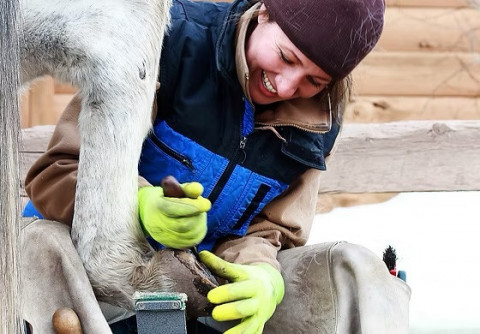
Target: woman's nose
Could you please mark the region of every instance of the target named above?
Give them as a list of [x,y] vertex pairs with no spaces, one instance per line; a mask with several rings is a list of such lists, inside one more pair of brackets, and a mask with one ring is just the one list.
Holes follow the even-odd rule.
[[278,75],[276,84],[277,92],[278,96],[282,98],[290,98],[294,97],[298,90],[298,88],[302,79],[298,73],[290,71]]

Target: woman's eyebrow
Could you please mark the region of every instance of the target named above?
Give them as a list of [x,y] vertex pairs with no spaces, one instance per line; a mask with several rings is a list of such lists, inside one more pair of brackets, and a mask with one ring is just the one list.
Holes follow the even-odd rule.
[[286,46],[280,47],[280,46],[278,47],[282,49],[282,50],[286,50],[287,54],[288,53],[295,58],[297,62],[299,62],[303,67],[303,63],[300,59],[295,52],[288,47]]
[[[302,66],[304,66],[304,64],[294,51],[290,48],[288,46],[282,45],[275,39],[274,42],[277,47],[282,51],[280,52],[286,53],[287,58],[291,57],[295,58],[296,62],[297,62]],[[331,82],[331,78],[326,77],[321,75],[310,75],[310,78],[315,79],[319,79],[324,84],[328,84]]]
[[[287,55],[285,56],[293,56],[300,65],[304,66],[304,64],[302,61],[293,50],[286,46],[282,46],[279,44],[275,42],[275,44],[285,53],[286,51]],[[320,75],[311,75],[312,78],[321,79],[319,80],[324,81],[328,84],[331,80],[330,78]]]

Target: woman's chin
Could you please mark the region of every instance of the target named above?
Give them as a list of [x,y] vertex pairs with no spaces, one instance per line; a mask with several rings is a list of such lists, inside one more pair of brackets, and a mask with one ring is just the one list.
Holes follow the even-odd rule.
[[264,92],[260,90],[255,90],[250,92],[252,100],[257,104],[264,105],[271,104],[280,100],[278,96],[271,93],[265,90]]

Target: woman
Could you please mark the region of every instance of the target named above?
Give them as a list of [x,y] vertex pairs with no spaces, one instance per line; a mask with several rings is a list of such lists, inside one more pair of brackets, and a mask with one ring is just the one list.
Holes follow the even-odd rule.
[[[202,260],[212,271],[231,281],[209,292],[209,301],[218,305],[213,312],[213,318],[220,321],[241,320],[228,333],[260,333],[284,296],[285,282],[277,256],[280,250],[305,245],[315,211],[320,171],[326,169],[325,160],[331,153],[341,127],[342,115],[350,92],[349,74],[377,43],[383,26],[384,0],[266,0],[262,2],[241,0],[230,3],[202,3],[175,0],[171,11],[172,23],[164,43],[160,67],[160,79],[152,134],[145,141],[140,163],[139,213],[145,232],[155,247],[187,248],[197,245]],[[78,151],[78,101],[74,100],[62,117],[48,151],[31,169],[26,179],[26,189],[34,205],[44,217],[68,224],[72,222]],[[351,254],[355,253],[357,263],[371,264],[373,257],[354,246],[334,245],[326,250],[349,263]],[[168,198],[159,186],[162,179],[171,174],[183,184],[184,198]],[[350,309],[349,328],[369,328],[367,323],[350,319],[362,318]],[[390,287],[389,278],[382,278],[379,286]],[[346,305],[351,305],[355,298],[350,296]],[[406,329],[404,322],[396,328]],[[313,332],[305,328],[297,332]]]

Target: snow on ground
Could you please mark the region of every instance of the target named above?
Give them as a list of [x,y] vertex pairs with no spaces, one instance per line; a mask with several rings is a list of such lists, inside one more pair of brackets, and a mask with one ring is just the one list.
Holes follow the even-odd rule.
[[480,207],[480,192],[426,192],[422,193],[403,193],[384,203],[334,209],[328,213],[317,215],[312,230],[308,245],[325,241],[344,240],[365,246],[381,257],[385,248],[390,244],[396,249],[398,258],[397,269],[406,271],[408,283],[412,289],[410,308],[410,323],[411,333],[480,333]]

